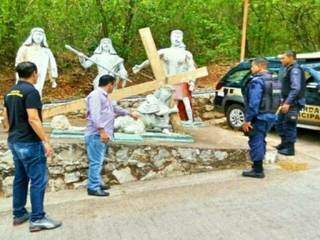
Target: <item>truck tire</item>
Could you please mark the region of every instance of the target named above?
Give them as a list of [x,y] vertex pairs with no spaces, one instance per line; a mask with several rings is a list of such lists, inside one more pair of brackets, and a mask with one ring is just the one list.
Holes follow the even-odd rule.
[[234,129],[240,129],[242,126],[245,120],[244,108],[242,105],[238,104],[231,104],[228,108],[226,112],[227,121],[229,126]]

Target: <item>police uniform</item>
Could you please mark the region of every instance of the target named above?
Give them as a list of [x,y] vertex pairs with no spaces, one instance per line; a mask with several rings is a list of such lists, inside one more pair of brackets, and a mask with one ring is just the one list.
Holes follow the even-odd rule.
[[276,125],[276,129],[281,138],[281,144],[277,146],[279,153],[286,155],[294,155],[294,143],[296,142],[297,134],[297,122],[299,113],[305,104],[305,94],[306,82],[303,69],[296,63],[294,63],[284,68],[284,73],[282,79],[282,87],[281,92],[282,102],[290,105],[289,111],[286,113],[280,113]]
[[264,177],[263,170],[263,162],[266,151],[266,143],[265,139],[267,133],[275,122],[275,115],[272,111],[272,85],[266,83],[273,78],[269,72],[263,72],[251,76],[244,90],[245,108],[245,121],[250,122],[253,128],[248,134],[249,138],[250,156],[253,163],[253,169],[249,171],[244,171],[243,174],[245,176]]

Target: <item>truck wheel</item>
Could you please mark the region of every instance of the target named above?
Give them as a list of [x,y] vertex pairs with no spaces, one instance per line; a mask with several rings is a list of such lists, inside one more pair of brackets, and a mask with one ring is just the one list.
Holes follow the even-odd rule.
[[234,129],[240,129],[244,122],[245,121],[244,108],[242,105],[238,104],[233,104],[229,106],[226,113],[227,121],[229,126]]

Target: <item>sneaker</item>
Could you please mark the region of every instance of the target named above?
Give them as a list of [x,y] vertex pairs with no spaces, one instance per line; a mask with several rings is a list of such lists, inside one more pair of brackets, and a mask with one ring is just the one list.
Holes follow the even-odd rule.
[[26,212],[23,216],[19,217],[14,217],[13,221],[13,225],[16,226],[20,225],[24,223],[29,220],[29,216],[30,217],[28,212]]
[[43,230],[49,230],[57,228],[61,226],[62,224],[62,222],[60,221],[56,221],[51,219],[46,216],[42,217],[44,218],[34,221],[30,221],[30,225],[29,228],[30,232],[35,232]]

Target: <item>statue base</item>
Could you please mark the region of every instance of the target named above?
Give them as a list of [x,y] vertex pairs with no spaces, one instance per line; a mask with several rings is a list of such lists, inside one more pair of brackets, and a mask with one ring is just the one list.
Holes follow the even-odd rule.
[[[139,134],[114,133],[114,138],[112,142],[117,143],[140,143],[146,141],[159,141],[166,142],[189,143],[193,143],[194,141],[191,135],[174,133],[167,134],[154,132],[145,132],[147,133]],[[82,130],[52,130],[51,137],[52,138],[60,138],[75,139],[83,139],[84,137],[84,131]]]

